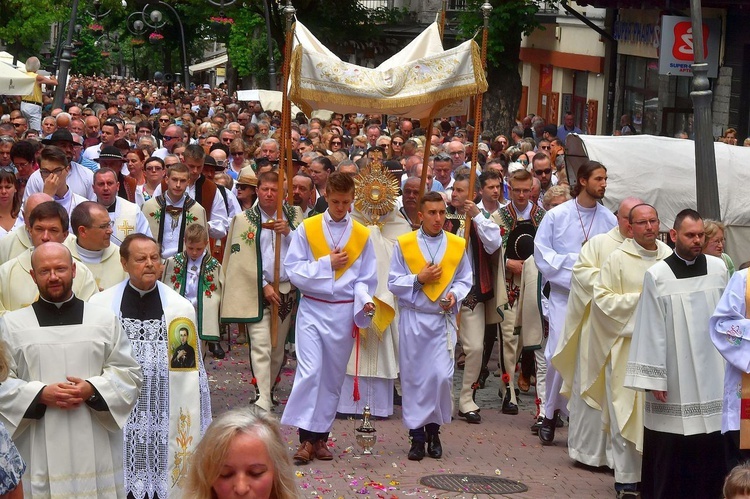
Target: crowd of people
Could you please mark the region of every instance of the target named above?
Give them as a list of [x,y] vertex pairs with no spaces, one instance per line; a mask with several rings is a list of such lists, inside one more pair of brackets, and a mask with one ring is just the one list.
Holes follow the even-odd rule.
[[[52,109],[50,97],[40,92],[6,103],[0,127],[0,336],[0,458],[0,494],[156,498],[181,490],[191,498],[225,497],[252,489],[261,497],[297,497],[290,465],[333,460],[328,437],[335,418],[358,414],[366,401],[373,416],[390,417],[399,403],[410,441],[407,459],[442,458],[441,426],[456,418],[474,426],[484,421],[475,394],[494,373],[500,380],[501,413],[518,416],[518,393],[535,390],[537,411],[529,427],[543,445],[554,445],[556,429],[568,419],[568,453],[575,462],[614,469],[616,497],[722,497],[750,494],[750,470],[739,466],[750,456],[739,433],[747,358],[747,270],[737,270],[723,248],[726,227],[685,206],[663,242],[657,209],[635,197],[622,199],[615,214],[602,205],[608,181],[606,165],[589,160],[569,180],[565,167],[565,138],[579,132],[569,112],[560,126],[525,116],[506,137],[447,117],[432,122],[373,114],[296,115],[290,128],[291,159],[282,154],[281,114],[253,102],[239,102],[222,88],[169,88],[146,82],[74,77],[68,85],[64,108]],[[229,327],[237,329],[236,341],[249,343],[254,408],[228,412],[213,421],[203,350],[224,359],[222,342],[234,339]],[[289,457],[273,416],[280,370],[293,354],[297,373],[280,422],[299,429],[299,448]],[[398,185],[387,211],[374,213],[361,200],[380,177]],[[463,370],[459,393],[452,388],[455,369]],[[496,343],[499,365],[489,365]]]

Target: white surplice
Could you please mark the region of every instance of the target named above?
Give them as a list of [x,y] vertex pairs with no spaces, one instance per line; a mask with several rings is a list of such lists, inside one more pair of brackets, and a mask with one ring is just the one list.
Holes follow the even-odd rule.
[[[399,310],[399,361],[401,376],[403,425],[410,429],[418,429],[429,423],[446,424],[451,421],[453,402],[454,349],[456,342],[456,318],[462,302],[471,289],[473,280],[470,259],[465,251],[457,267],[452,281],[442,295],[452,292],[458,301],[449,315],[443,314],[439,303],[431,301],[422,290],[415,287],[416,274],[412,273],[405,261],[400,246],[396,244],[389,272],[389,289],[398,298]],[[441,262],[447,248],[447,236],[442,232],[428,242],[421,235],[417,239],[420,250],[426,261]]]
[[[32,306],[8,313],[0,321],[0,335],[7,344],[11,376],[0,385],[0,420],[9,431],[28,466],[23,481],[25,497],[89,497],[106,498],[123,497],[122,428],[125,424],[138,395],[142,379],[141,369],[133,355],[130,343],[115,316],[105,308],[84,303],[83,324],[41,327]],[[97,411],[84,404],[74,409],[59,409],[50,405],[39,420],[25,417],[27,410],[36,405],[36,397],[46,384],[65,382],[68,376],[78,377],[91,383],[107,405],[107,411]]]
[[657,263],[646,272],[641,297],[638,304],[624,386],[644,391],[667,391],[667,402],[663,403],[655,399],[652,393],[646,393],[644,424],[650,430],[681,435],[707,434],[721,430],[724,363],[720,353],[714,348],[708,333],[709,321],[729,278],[728,270],[721,259],[706,255],[707,274],[694,277],[678,278],[668,262],[679,257],[674,255],[667,260]]
[[572,199],[548,211],[539,226],[534,241],[534,255],[535,261],[545,281],[550,283],[549,310],[549,334],[545,352],[547,367],[545,415],[550,419],[556,410],[566,411],[567,400],[559,394],[563,381],[551,361],[564,327],[567,304],[571,283],[572,270],[582,246],[588,239],[608,231],[617,225],[617,220],[613,213],[599,203],[594,208],[586,208],[579,205],[576,199]]
[[740,408],[742,381],[742,374],[750,372],[750,319],[746,318],[746,292],[748,268],[734,272],[710,320],[709,332],[713,343],[726,361],[724,380],[723,400],[722,433],[730,431],[738,431],[740,427]]
[[197,333],[195,326],[195,311],[189,301],[161,282],[156,282],[164,313],[161,320],[143,320],[121,317],[121,306],[125,287],[130,285],[127,280],[98,294],[91,302],[110,308],[120,319],[124,332],[131,340],[134,355],[143,370],[144,380],[137,402],[121,434],[125,444],[124,454],[125,488],[137,498],[157,496],[161,498],[182,497],[182,478],[186,475],[188,461],[212,419],[209,387],[198,340],[196,354],[197,370],[171,370],[167,327],[174,321],[191,320],[193,334]]
[[[377,286],[377,262],[372,242],[368,239],[360,255],[339,278],[335,279],[329,255],[316,260],[308,242],[304,223],[294,231],[284,265],[291,282],[302,294],[297,315],[296,331],[297,369],[291,394],[281,419],[282,423],[314,432],[328,432],[333,424],[347,365],[354,343],[353,330],[355,325],[361,328],[369,327],[372,320],[363,313],[363,305],[372,302]],[[327,211],[322,214],[323,232],[329,248],[344,248],[351,236],[353,221],[348,213],[340,222],[334,222]]]

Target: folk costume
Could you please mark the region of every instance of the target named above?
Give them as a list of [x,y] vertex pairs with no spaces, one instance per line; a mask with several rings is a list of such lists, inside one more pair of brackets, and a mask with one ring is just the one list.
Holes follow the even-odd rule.
[[[190,302],[161,282],[148,292],[137,289],[127,280],[101,293],[91,302],[109,308],[117,315],[132,345],[135,358],[143,369],[144,380],[136,406],[130,414],[121,437],[124,441],[125,492],[138,499],[178,497],[182,496],[181,484],[186,474],[190,458],[211,420],[211,408],[208,384],[195,325],[195,312]],[[172,368],[170,362],[177,348],[182,344],[180,334],[187,330],[188,344],[193,348],[197,361],[192,367]]]
[[551,362],[564,329],[566,309],[570,291],[572,270],[582,246],[594,236],[608,231],[617,225],[616,216],[602,205],[597,203],[593,208],[582,207],[575,197],[549,211],[539,225],[534,241],[535,245],[534,254],[535,262],[543,277],[543,286],[549,283],[550,287],[549,304],[549,334],[545,352],[547,364],[545,416],[545,422],[554,417],[555,411],[567,412],[567,401],[560,393],[562,379]]
[[99,291],[109,288],[119,283],[127,277],[120,260],[119,247],[113,244],[102,250],[98,251],[87,250],[78,245],[75,240],[66,240],[64,244],[70,251],[72,256],[76,262],[82,262],[92,273]]
[[[341,221],[334,221],[327,211],[321,215],[306,219],[294,232],[284,264],[291,283],[302,292],[296,323],[296,347],[298,364],[293,387],[281,423],[300,427],[300,442],[325,442],[333,422],[346,371],[346,365],[353,347],[356,328],[368,328],[372,319],[364,314],[363,307],[372,302],[377,286],[376,256],[367,228],[356,222],[347,214]],[[344,267],[334,271],[331,267],[330,254],[336,247],[348,253],[348,262]]]
[[561,394],[569,399],[568,407],[570,411],[568,435],[568,453],[572,459],[590,466],[613,466],[611,455],[611,441],[602,420],[602,408],[592,400],[584,401],[581,396],[580,370],[582,365],[587,365],[591,336],[598,334],[590,325],[590,310],[594,286],[602,266],[610,254],[624,242],[625,238],[620,231],[619,226],[615,226],[610,231],[593,237],[587,244],[582,247],[572,272],[571,289],[563,336],[559,342],[552,362],[562,378]]
[[[107,309],[85,303],[73,295],[70,300],[60,303],[51,303],[41,299],[26,307],[6,314],[0,322],[0,335],[7,344],[10,375],[0,386],[0,420],[11,434],[27,466],[23,481],[24,497],[93,497],[102,498],[123,497],[122,429],[137,399],[142,380],[141,370],[133,355],[130,343],[115,316]],[[91,383],[96,394],[75,409],[63,409],[39,403],[40,392],[48,384],[65,382],[68,376],[78,377]]]
[[[458,405],[459,417],[468,414],[467,421],[471,419],[473,423],[478,423],[481,419],[478,414],[479,407],[474,400],[474,391],[478,388],[483,354],[483,344],[486,319],[485,315],[487,304],[491,307],[495,305],[495,289],[499,289],[502,282],[502,275],[493,273],[492,256],[501,246],[500,229],[494,221],[487,218],[481,211],[472,219],[467,252],[473,271],[473,284],[471,290],[462,303],[459,328],[462,345],[466,358]],[[445,228],[450,232],[461,237],[465,234],[465,215],[457,214],[454,207],[448,207]]]
[[[10,311],[27,307],[39,298],[38,289],[30,274],[31,268],[31,248],[17,257],[0,266],[0,316]],[[76,274],[73,280],[72,289],[74,294],[83,301],[87,301],[100,290],[94,276],[84,263],[76,262]]]
[[[520,211],[512,201],[498,210],[498,222],[502,239],[503,257],[501,264],[504,269],[507,259],[520,260],[524,261],[533,255],[533,243],[537,228],[546,212],[529,200],[525,209]],[[500,326],[502,342],[503,362],[505,370],[504,380],[507,380],[503,409],[509,408],[509,403],[517,406],[515,391],[515,370],[519,355],[518,349],[519,337],[515,331],[515,319],[518,308],[517,304],[522,276],[509,273],[505,273],[505,285],[508,297],[508,302],[503,309],[504,319]]]
[[[206,228],[211,239],[221,239],[226,236],[229,224],[227,205],[225,203],[224,195],[213,181],[201,174],[194,184],[188,186],[184,193],[204,208],[205,212]],[[166,181],[164,181],[154,190],[154,196],[163,195],[166,190]],[[149,214],[147,213],[144,208],[144,213]]]
[[643,288],[644,275],[648,269],[671,254],[672,250],[660,241],[656,241],[657,250],[646,250],[632,239],[626,239],[606,260],[594,285],[590,314],[591,328],[596,332],[589,335],[589,351],[587,363],[580,366],[582,397],[602,407],[609,425],[616,484],[635,484],[641,481],[641,456],[643,437],[644,394],[623,386],[633,330],[636,322],[636,307]]
[[166,259],[183,250],[185,228],[191,223],[198,223],[206,227],[206,213],[202,206],[184,193],[182,198],[174,203],[168,195],[159,195],[153,197],[143,205],[142,212],[146,217],[152,233],[161,246],[162,250],[162,257]]
[[111,242],[119,247],[124,239],[131,233],[140,233],[152,237],[152,230],[146,217],[137,204],[129,201],[120,197],[116,197],[115,202],[111,205],[106,207],[111,221],[114,221],[113,232],[110,237]]
[[199,260],[194,261],[184,252],[178,253],[166,260],[162,277],[163,282],[190,302],[196,313],[199,340],[214,342],[219,341],[220,337],[219,324],[219,314],[221,305],[222,287],[223,278],[221,264],[206,251]]
[[[398,314],[395,297],[388,289],[388,270],[396,241],[399,236],[411,231],[410,226],[395,209],[380,218],[381,227],[375,224],[369,225],[370,235],[377,261],[378,277],[378,285],[374,296],[377,300],[377,307],[389,310],[389,317],[382,323],[374,319],[373,323],[359,339],[359,347],[355,344],[350,356],[346,376],[338,406],[337,412],[347,414],[360,414],[366,404],[370,406],[372,416],[387,417],[393,414],[393,404],[394,382],[399,373],[398,352]],[[355,209],[351,218],[364,224],[368,224],[368,218]],[[362,400],[357,402],[353,397],[355,376],[357,377]]]
[[548,326],[542,310],[542,301],[541,276],[532,255],[524,261],[519,287],[514,325],[515,334],[519,336],[519,341],[524,351],[533,352],[536,366],[535,376],[536,382],[536,400],[537,412],[535,416],[540,424],[545,415],[544,410],[547,366],[544,356],[544,350],[547,340]]
[[[688,497],[721,497],[726,468],[722,459],[706,459],[706,455],[717,456],[724,452],[724,440],[721,435],[724,362],[720,352],[713,346],[708,329],[711,316],[729,279],[729,273],[722,259],[700,254],[693,262],[687,262],[674,253],[646,271],[636,315],[624,386],[645,392],[645,402],[642,481],[641,486],[642,496],[647,499],[671,496]],[[660,402],[649,391],[667,391],[667,403]]]
[[[457,339],[455,320],[463,301],[473,288],[473,278],[470,258],[465,249],[466,243],[464,239],[444,231],[432,238],[420,229],[400,236],[394,250],[389,272],[388,288],[397,297],[399,306],[399,358],[402,398],[402,414],[404,426],[409,429],[413,438],[421,437],[423,443],[426,430],[438,431],[435,426],[450,423],[452,414],[453,400],[454,349]],[[438,282],[421,285],[417,282],[417,275],[428,262],[437,263],[443,268],[441,278]],[[449,314],[444,313],[438,301],[451,292],[456,296],[456,304]]]
[[[275,246],[276,236],[270,216],[262,211],[257,203],[253,207],[235,216],[231,223],[224,254],[224,294],[222,298],[221,323],[238,323],[249,324],[248,331],[250,339],[250,367],[257,395],[255,405],[269,411],[273,404],[273,391],[279,380],[279,376],[284,360],[284,345],[293,320],[293,309],[297,299],[297,291],[292,285],[284,265],[279,266],[279,293],[282,301],[278,311],[278,323],[276,345],[271,344],[271,304],[264,299],[263,286],[274,283]],[[301,209],[284,204],[284,218],[288,221],[291,231],[295,230],[302,219]],[[292,237],[291,233],[281,236],[281,263],[285,260]]]

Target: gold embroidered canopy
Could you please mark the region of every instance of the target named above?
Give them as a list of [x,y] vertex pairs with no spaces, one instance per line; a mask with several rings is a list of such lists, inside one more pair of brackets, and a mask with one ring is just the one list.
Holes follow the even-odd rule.
[[421,118],[467,114],[469,97],[487,90],[487,84],[482,67],[478,45],[472,39],[450,50],[443,50],[437,22],[431,25],[402,50],[376,68],[367,68],[342,61],[319,41],[303,24],[297,21],[295,25],[294,44],[290,73],[290,99],[309,116],[315,109],[324,109],[344,113],[351,112],[396,115]]

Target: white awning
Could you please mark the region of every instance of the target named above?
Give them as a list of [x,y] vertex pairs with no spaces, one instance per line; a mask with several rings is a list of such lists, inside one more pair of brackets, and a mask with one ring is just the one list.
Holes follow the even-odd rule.
[[191,73],[198,72],[224,65],[228,62],[228,56],[225,54],[213,59],[212,59],[199,63],[189,66],[189,70]]

